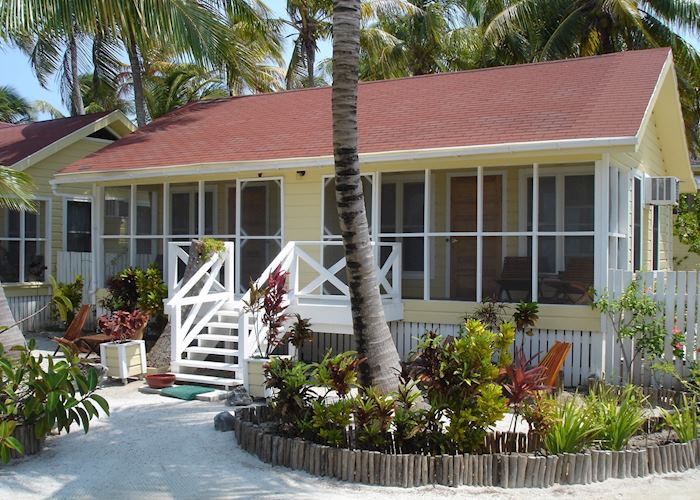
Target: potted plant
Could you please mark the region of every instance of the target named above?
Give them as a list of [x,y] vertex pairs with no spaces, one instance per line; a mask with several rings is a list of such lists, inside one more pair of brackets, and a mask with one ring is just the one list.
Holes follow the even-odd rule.
[[146,371],[145,343],[142,339],[144,329],[148,321],[148,315],[136,310],[132,312],[122,311],[115,311],[111,317],[104,315],[98,319],[98,326],[103,332],[111,337],[112,341],[100,345],[100,353],[101,363],[108,368],[108,376],[121,379],[125,385],[129,377],[142,377]]
[[61,345],[65,359],[54,361],[53,356],[32,355],[36,342],[32,338],[26,346],[12,347],[12,356],[0,346],[0,459],[6,463],[12,457],[37,453],[41,448],[44,438],[52,428],[69,432],[71,424],[78,423],[87,433],[91,418],[99,416],[98,405],[108,416],[109,406],[105,399],[95,393],[98,383],[98,377],[94,368],[88,368],[86,373],[82,373],[78,356],[69,349]]
[[[271,272],[266,283],[260,287],[251,281],[249,299],[244,304],[244,311],[251,314],[254,318],[254,332],[256,340],[256,350],[253,355],[245,360],[248,370],[248,391],[251,396],[259,398],[266,397],[266,380],[264,368],[277,348],[285,344],[285,337],[283,331],[284,324],[288,317],[286,310],[287,287],[286,283],[288,272],[283,271],[279,266]],[[264,333],[264,342],[261,342]]]

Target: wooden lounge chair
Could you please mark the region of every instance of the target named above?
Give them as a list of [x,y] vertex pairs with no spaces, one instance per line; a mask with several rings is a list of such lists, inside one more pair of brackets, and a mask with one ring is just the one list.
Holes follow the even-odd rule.
[[496,280],[499,285],[498,300],[502,300],[504,292],[509,302],[513,302],[512,293],[513,291],[526,293],[525,301],[529,301],[531,296],[532,284],[532,259],[529,257],[513,256],[506,256],[504,261],[500,279]]
[[555,289],[554,298],[556,302],[565,303],[581,304],[586,303],[589,296],[589,290],[593,284],[593,259],[590,257],[571,257],[568,261],[565,270],[559,273],[559,277],[544,280],[544,284]]
[[569,343],[557,341],[548,351],[539,363],[539,366],[544,367],[541,382],[544,385],[553,389],[557,386],[557,379],[572,345]]
[[80,335],[90,312],[90,304],[83,304],[71,322],[63,337],[50,337],[50,339],[58,344],[54,353],[54,357],[57,354],[61,345],[67,346],[76,353],[82,352],[79,343]]

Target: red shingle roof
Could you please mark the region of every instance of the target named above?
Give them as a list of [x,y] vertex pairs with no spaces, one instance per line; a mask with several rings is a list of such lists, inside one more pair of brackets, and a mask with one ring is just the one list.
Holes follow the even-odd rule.
[[101,112],[86,115],[21,124],[11,124],[0,122],[0,165],[10,166],[37,152],[47,146],[58,140],[108,114],[110,112]]
[[[653,49],[595,57],[362,83],[359,90],[359,147],[361,153],[588,138],[631,137],[636,135],[670,49]],[[331,89],[327,87],[239,97],[190,104],[159,119],[132,134],[65,168],[61,173],[89,172],[223,162],[283,159],[332,155]]]

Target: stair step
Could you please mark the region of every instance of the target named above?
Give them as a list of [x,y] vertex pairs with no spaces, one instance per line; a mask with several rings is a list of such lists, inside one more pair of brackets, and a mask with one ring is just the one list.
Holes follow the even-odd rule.
[[212,354],[228,356],[237,356],[239,352],[237,349],[220,348],[216,347],[210,347],[192,346],[185,349],[184,351],[189,353],[204,354]]
[[238,317],[240,314],[240,310],[219,310],[216,314],[220,316],[233,317]]
[[238,329],[238,324],[237,322],[233,323],[234,322],[225,322],[213,321],[206,324],[207,327],[211,328],[234,329]]
[[242,367],[238,364],[221,362],[210,361],[190,360],[186,360],[184,359],[173,362],[172,364],[179,367],[196,368],[203,368],[215,370],[230,371],[237,371]]
[[239,385],[242,385],[243,381],[239,379],[203,375],[182,373],[176,373],[176,380],[184,382],[193,382],[208,385],[231,387]]
[[224,342],[238,342],[238,335],[210,334],[199,334],[196,338],[198,340],[219,341]]

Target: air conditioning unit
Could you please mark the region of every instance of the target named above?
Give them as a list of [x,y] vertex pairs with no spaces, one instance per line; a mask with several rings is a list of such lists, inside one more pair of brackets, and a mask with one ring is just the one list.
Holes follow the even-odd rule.
[[675,177],[666,176],[662,177],[650,177],[646,179],[646,190],[645,200],[647,205],[677,205],[679,196],[679,179]]

